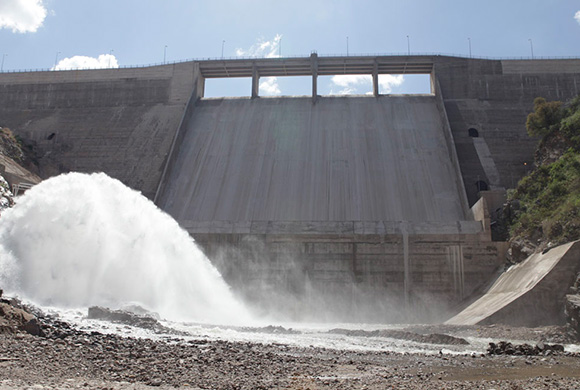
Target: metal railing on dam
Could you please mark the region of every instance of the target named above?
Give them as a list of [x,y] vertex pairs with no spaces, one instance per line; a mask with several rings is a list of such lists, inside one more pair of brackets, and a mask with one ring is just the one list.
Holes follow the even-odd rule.
[[[56,70],[52,68],[32,68],[2,69],[0,73],[48,72],[59,72],[108,69],[120,69],[143,68],[192,62],[230,61],[247,60],[277,60],[300,59],[308,59],[310,55],[284,55],[284,56],[266,58],[266,57],[239,56],[231,57],[201,57],[184,59],[180,60],[142,64],[138,64],[122,65],[115,68],[111,67],[99,68],[80,68],[61,70]],[[398,53],[366,53],[356,54],[334,53],[318,54],[319,58],[333,57],[338,58],[375,57],[452,57],[465,59],[484,60],[532,60],[536,61],[549,60],[563,60],[580,59],[580,56],[535,56],[532,58],[529,56],[487,56],[469,55],[453,53],[427,52],[419,53]]]

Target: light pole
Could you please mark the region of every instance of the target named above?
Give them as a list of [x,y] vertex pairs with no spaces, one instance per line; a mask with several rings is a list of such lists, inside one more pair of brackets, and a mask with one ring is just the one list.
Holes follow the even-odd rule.
[[279,48],[278,47],[279,51],[279,57],[281,57],[281,39],[283,38],[280,38],[278,42]]
[[58,60],[59,54],[60,54],[62,53],[58,51],[56,54],[55,59],[55,69],[57,65],[58,64]]
[[6,54],[3,54],[2,57],[2,59],[0,67],[0,72],[3,72],[3,68],[4,62],[5,57],[9,55]]
[[223,60],[224,54],[224,50],[225,40],[222,41],[222,46],[221,57]]
[[466,38],[468,39],[469,47],[469,55],[470,59],[472,56],[471,43],[471,39],[470,37]]
[[532,39],[528,39],[528,40],[530,43],[531,54],[531,58],[534,59],[533,44],[533,43]]
[[349,54],[349,38],[347,35],[346,40],[346,45],[347,57]]
[[410,39],[409,35],[406,36],[407,38],[408,54],[409,56],[410,54]]
[[163,62],[165,65],[166,61],[166,55],[167,47],[169,46],[165,45],[164,48],[164,57]]

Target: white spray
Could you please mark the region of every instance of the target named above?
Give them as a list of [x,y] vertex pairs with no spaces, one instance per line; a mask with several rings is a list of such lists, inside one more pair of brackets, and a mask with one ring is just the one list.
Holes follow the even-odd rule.
[[114,308],[130,303],[138,303],[168,319],[230,324],[246,322],[250,317],[243,305],[236,300],[218,272],[198,248],[191,237],[169,216],[161,211],[145,197],[104,174],[90,174],[71,173],[46,180],[33,188],[20,198],[16,206],[4,212],[0,220],[0,288],[42,305],[69,307],[86,307],[92,305],[102,305]]

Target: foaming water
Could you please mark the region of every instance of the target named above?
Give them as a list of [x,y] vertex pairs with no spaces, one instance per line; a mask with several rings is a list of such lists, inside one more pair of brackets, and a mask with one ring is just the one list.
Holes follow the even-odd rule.
[[376,330],[397,330],[404,329],[407,325],[354,324],[342,323],[331,324],[309,323],[284,323],[284,328],[293,331],[288,333],[272,331],[272,327],[258,327],[252,328],[236,326],[217,326],[209,324],[194,324],[182,322],[164,321],[160,322],[168,329],[178,330],[179,335],[154,332],[150,330],[126,325],[126,324],[87,319],[84,313],[71,310],[44,308],[51,314],[55,314],[78,329],[87,332],[95,331],[106,334],[113,334],[124,337],[144,338],[176,342],[194,340],[209,342],[218,340],[257,344],[275,344],[298,347],[313,351],[313,348],[322,348],[330,350],[361,352],[366,351],[388,351],[400,353],[443,354],[461,354],[484,353],[490,340],[479,338],[469,338],[469,345],[451,345],[429,344],[385,337],[369,337],[339,334],[332,332],[334,328],[371,331]]
[[19,295],[38,304],[62,307],[86,307],[92,305],[102,305],[114,308],[136,302],[168,319],[226,324],[246,323],[250,321],[250,316],[244,306],[233,295],[219,273],[198,248],[191,237],[171,218],[139,193],[128,188],[120,182],[101,173],[93,174],[70,173],[46,180],[28,191],[19,199],[15,207],[4,212],[0,221],[0,285],[6,292]]

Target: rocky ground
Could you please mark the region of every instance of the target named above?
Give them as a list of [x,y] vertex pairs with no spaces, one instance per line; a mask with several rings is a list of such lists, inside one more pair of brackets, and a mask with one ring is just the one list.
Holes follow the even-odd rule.
[[61,339],[50,339],[21,333],[0,335],[0,389],[31,388],[92,388],[107,389],[160,387],[164,388],[245,389],[383,389],[387,388],[408,389],[535,389],[558,388],[567,389],[580,387],[580,358],[572,354],[561,354],[546,356],[466,356],[399,354],[387,352],[347,352],[316,348],[300,348],[281,345],[267,345],[218,341],[195,341],[185,342],[178,339],[163,341],[127,338],[98,334],[77,334]]
[[[19,316],[17,304],[6,300],[1,303],[3,313],[10,312],[10,319],[5,315],[4,331],[0,336],[0,389],[43,388],[137,389],[156,388],[249,389],[421,389],[563,389],[580,388],[580,355],[573,353],[550,350],[539,343],[543,350],[534,347],[528,350],[535,355],[448,355],[400,354],[387,351],[375,352],[354,352],[311,347],[298,347],[279,344],[266,345],[253,343],[201,340],[186,341],[182,338],[170,336],[163,340],[138,339],[76,330],[67,324],[52,318],[39,316],[40,334],[36,336],[26,332],[38,333],[31,328],[25,329],[21,326],[30,322],[30,314]],[[540,329],[510,328],[499,326],[453,328],[445,326],[416,326],[391,335],[405,338],[453,333],[455,339],[475,335],[492,338],[564,340],[567,336],[567,329],[553,327]]]

